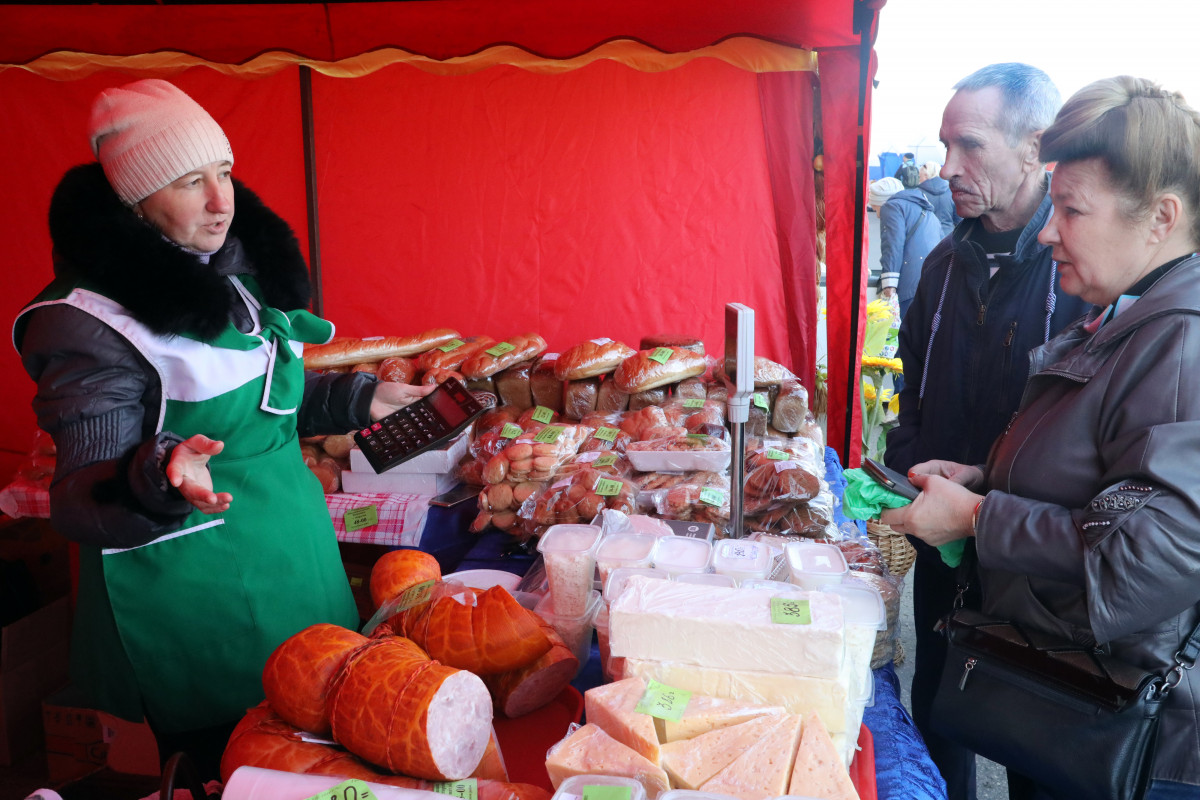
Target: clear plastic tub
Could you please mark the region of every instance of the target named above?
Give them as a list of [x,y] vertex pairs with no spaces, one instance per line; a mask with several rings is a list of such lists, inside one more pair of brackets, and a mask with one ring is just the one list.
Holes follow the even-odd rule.
[[789,582],[766,579],[753,579],[743,581],[739,584],[741,588],[754,589],[769,589],[783,593],[798,593],[805,590],[800,587]]
[[652,534],[642,533],[610,533],[602,538],[596,548],[595,559],[601,585],[606,584],[612,570],[623,567],[649,567],[651,563],[651,553],[659,537]]
[[652,578],[669,580],[671,576],[666,570],[648,567],[618,567],[611,572],[603,587],[603,597],[608,602],[612,602],[620,593],[629,577],[636,575],[642,575]]
[[611,656],[609,645],[609,617],[607,603],[602,602],[596,614],[593,622],[597,638],[602,674],[606,682],[610,682],[622,679],[624,672],[624,658]]
[[851,699],[872,706],[874,697],[874,681],[871,667],[877,636],[887,630],[886,611],[882,597],[878,590],[866,584],[846,582],[823,586],[821,591],[838,594],[842,598],[845,623],[846,654],[851,664],[854,679],[857,685],[857,691]]
[[560,524],[550,526],[538,541],[538,549],[543,557],[552,600],[554,613],[568,617],[577,617],[586,612],[593,586],[595,567],[594,552],[602,531],[598,526],[585,524]]
[[732,577],[737,583],[747,580],[761,580],[766,578],[770,571],[773,559],[770,547],[765,543],[748,541],[737,539],[726,539],[717,542],[713,549],[712,564],[714,572]]
[[709,571],[712,557],[713,547],[707,540],[672,535],[659,538],[652,555],[653,567],[665,570],[673,577],[685,573],[704,573]]
[[785,545],[785,553],[791,575],[791,582],[807,590],[818,590],[827,585],[840,583],[849,571],[845,558],[840,549],[832,544],[804,541],[806,542],[790,542]]
[[583,796],[585,787],[591,786],[620,787],[628,787],[630,791],[630,800],[648,800],[644,787],[635,779],[616,776],[598,775],[577,775],[562,780],[554,794],[552,800],[580,800]]
[[713,573],[682,573],[674,577],[676,582],[716,586],[727,588],[736,588],[737,582],[732,576],[728,575]]
[[576,676],[589,661],[595,616],[603,604],[600,593],[592,590],[589,595],[584,614],[577,615],[561,615],[556,612],[552,595],[546,595],[534,610],[540,616],[555,629],[566,645],[580,661]]

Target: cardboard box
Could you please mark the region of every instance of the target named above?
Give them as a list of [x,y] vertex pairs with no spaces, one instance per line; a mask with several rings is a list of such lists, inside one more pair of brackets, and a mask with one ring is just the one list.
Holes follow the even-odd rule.
[[81,693],[74,686],[68,686],[44,700],[42,706],[49,779],[55,785],[76,780],[106,767],[114,772],[139,775],[159,775],[157,747],[151,730],[144,722],[134,723],[88,707]]
[[378,475],[368,467],[368,471],[343,470],[341,474],[341,488],[344,493],[403,493],[427,496],[435,496],[454,488],[459,482],[454,473],[410,473],[389,471]]
[[67,598],[63,597],[5,627],[0,634],[0,764],[7,765],[37,749],[42,740],[42,700],[68,683],[68,661],[70,637],[70,612]]
[[[389,469],[386,474],[401,473],[422,473],[443,474],[453,472],[457,464],[466,453],[468,445],[468,431],[464,431],[455,438],[441,447],[423,452]],[[355,447],[350,451],[350,469],[356,472],[375,473],[373,469],[359,448]]]

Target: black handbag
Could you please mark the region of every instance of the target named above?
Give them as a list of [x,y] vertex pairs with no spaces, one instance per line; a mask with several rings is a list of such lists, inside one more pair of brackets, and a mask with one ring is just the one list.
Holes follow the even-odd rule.
[[1200,624],[1193,630],[1176,655],[1176,667],[1161,675],[1121,662],[1105,653],[959,607],[944,620],[948,650],[941,680],[931,710],[931,728],[988,759],[1013,769],[1057,796],[1065,798],[1106,798],[1136,800],[1147,790],[1158,731],[1159,712],[1166,696],[1181,680],[1183,670],[1192,668],[1200,651]]

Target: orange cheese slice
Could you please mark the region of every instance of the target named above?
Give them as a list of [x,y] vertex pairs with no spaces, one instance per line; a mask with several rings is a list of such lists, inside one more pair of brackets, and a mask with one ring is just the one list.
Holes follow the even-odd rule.
[[779,724],[779,717],[767,715],[742,723],[709,731],[694,738],[667,743],[661,747],[662,763],[671,781],[672,788],[695,790],[747,751]]
[[596,724],[611,736],[655,764],[660,764],[660,750],[655,725],[655,717],[634,710],[645,692],[647,685],[643,679],[635,677],[593,687],[585,692],[585,711],[587,722]]
[[805,717],[802,735],[797,750],[787,794],[825,798],[829,800],[859,800],[859,796],[829,734],[814,712]]
[[769,731],[737,758],[699,788],[703,791],[729,795],[746,800],[762,800],[786,794],[797,746],[801,736],[802,717],[789,714],[778,717],[771,717],[773,724]]
[[643,785],[650,800],[669,789],[669,783],[665,770],[614,739],[596,725],[590,723],[579,728],[552,749],[546,761],[546,769],[553,786],[557,789],[564,779],[577,775],[603,775],[633,778]]
[[689,739],[719,728],[742,723],[766,714],[782,714],[785,710],[782,706],[758,704],[742,700],[693,693],[679,721],[655,720],[661,742],[671,742],[682,739]]

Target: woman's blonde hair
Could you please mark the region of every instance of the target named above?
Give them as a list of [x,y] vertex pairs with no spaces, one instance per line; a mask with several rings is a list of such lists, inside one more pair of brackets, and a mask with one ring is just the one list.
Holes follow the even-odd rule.
[[1097,158],[1105,164],[1113,185],[1130,201],[1132,217],[1143,215],[1163,192],[1173,192],[1183,200],[1191,218],[1193,240],[1200,241],[1200,114],[1188,105],[1181,94],[1165,90],[1149,80],[1127,76],[1118,76],[1097,81],[1081,89],[1066,101],[1051,126],[1044,131],[1039,145],[1042,162],[1068,162]]

